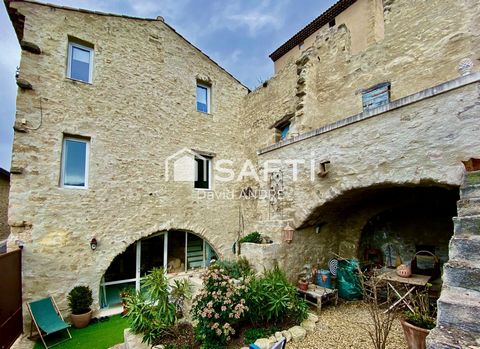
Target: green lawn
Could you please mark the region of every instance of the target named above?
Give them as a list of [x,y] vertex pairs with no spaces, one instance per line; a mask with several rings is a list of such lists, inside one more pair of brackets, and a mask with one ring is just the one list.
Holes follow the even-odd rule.
[[[98,322],[90,325],[82,329],[71,328],[70,331],[72,339],[64,342],[54,347],[56,349],[86,348],[91,349],[106,349],[124,341],[123,332],[125,328],[129,327],[127,319],[118,314],[114,316],[110,317],[108,321]],[[62,339],[62,337],[53,334],[47,338],[47,344],[49,346]],[[44,347],[40,339],[35,344],[34,349],[42,349]]]

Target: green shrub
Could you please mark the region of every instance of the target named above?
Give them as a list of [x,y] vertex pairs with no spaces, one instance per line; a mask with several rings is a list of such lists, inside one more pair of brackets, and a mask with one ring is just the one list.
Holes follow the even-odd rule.
[[244,334],[244,340],[246,344],[250,344],[255,342],[257,339],[262,338],[267,338],[279,330],[277,327],[273,326],[274,327],[265,328],[259,327],[261,328],[251,328],[245,331]]
[[234,327],[243,319],[245,314],[248,310],[244,298],[247,291],[247,286],[234,281],[225,271],[216,264],[213,264],[205,273],[203,277],[204,289],[195,299],[192,310],[192,318],[198,322],[196,329],[196,333],[204,348],[223,348],[235,333]]
[[68,295],[68,305],[71,310],[72,314],[78,315],[79,314],[83,314],[89,312],[93,301],[92,293],[91,289],[87,286],[77,286],[72,289]]
[[249,313],[249,317],[252,323],[266,322],[277,323],[288,321],[294,321],[298,323],[302,321],[307,317],[308,307],[304,300],[298,297],[296,287],[289,282],[284,272],[276,265],[272,270],[266,271],[262,277],[258,278],[253,278],[249,285],[250,291],[248,292],[247,305],[250,309]]
[[214,263],[218,268],[223,269],[224,273],[232,278],[237,279],[243,278],[253,274],[251,267],[248,261],[245,257],[240,257],[238,261],[224,260],[219,260]]
[[184,316],[184,306],[185,300],[192,298],[192,284],[190,280],[186,279],[181,280],[174,280],[174,284],[172,285],[171,296],[175,305],[178,318]]
[[262,241],[261,234],[255,231],[245,236],[238,241],[241,243],[246,243],[244,242],[255,243],[261,243]]
[[144,279],[142,285],[142,292],[126,295],[125,299],[127,303],[127,314],[132,332],[143,334],[143,341],[150,344],[172,326],[173,326],[176,320],[176,305],[169,301],[168,280],[163,268],[154,268]]
[[410,297],[411,304],[415,312],[408,310],[405,313],[406,321],[414,325],[428,330],[433,329],[436,325],[436,307],[431,305],[428,292],[428,288],[432,285],[428,283],[425,290],[418,292],[414,294]]

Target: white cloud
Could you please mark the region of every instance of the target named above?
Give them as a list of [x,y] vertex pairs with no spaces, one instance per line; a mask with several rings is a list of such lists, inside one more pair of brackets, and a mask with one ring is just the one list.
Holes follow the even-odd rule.
[[257,32],[265,27],[270,26],[277,28],[283,23],[281,18],[277,17],[267,14],[263,14],[256,12],[249,12],[251,13],[246,13],[228,16],[226,20],[230,20],[238,26],[247,26],[250,35],[254,36]]
[[265,0],[252,3],[247,1],[240,1],[238,0],[229,2],[217,8],[211,19],[208,28],[208,32],[224,29],[234,30],[238,30],[243,28],[247,29],[249,35],[253,37],[257,35],[260,31],[267,32],[270,30],[278,30],[285,22],[287,13],[285,10],[290,0],[279,0],[275,1]]

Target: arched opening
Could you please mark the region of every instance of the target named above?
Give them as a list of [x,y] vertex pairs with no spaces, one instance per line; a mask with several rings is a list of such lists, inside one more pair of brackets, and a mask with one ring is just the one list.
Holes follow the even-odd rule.
[[219,257],[211,245],[204,239],[191,232],[182,230],[171,230],[167,231],[161,231],[139,240],[127,247],[125,251],[115,257],[103,276],[100,285],[100,308],[110,308],[120,305],[121,301],[120,295],[123,289],[127,289],[139,291],[141,287],[141,279],[154,268],[163,268],[170,274],[176,274],[204,268],[209,265],[211,260]]
[[[410,263],[413,256],[421,251],[427,251],[438,257],[439,267],[448,261],[448,244],[453,234],[453,224],[452,219],[456,214],[456,202],[458,198],[458,192],[441,188],[430,188],[426,190],[413,190],[411,200],[403,200],[396,205],[389,207],[369,218],[362,229],[358,251],[358,258],[366,263],[371,262],[382,266],[393,267],[400,263]],[[430,253],[420,253],[425,256]],[[424,258],[425,262],[431,258]]]
[[[327,268],[329,259],[337,257],[348,258],[358,258],[363,266],[374,263],[387,266],[391,258],[394,267],[396,263],[396,253],[397,247],[403,263],[411,262],[416,252],[422,249],[430,250],[439,258],[440,266],[448,259],[448,243],[453,233],[453,224],[452,219],[456,214],[456,203],[459,198],[459,188],[454,186],[438,185],[434,183],[425,183],[400,186],[386,183],[370,187],[353,189],[343,193],[334,199],[316,207],[306,215],[306,219],[299,225],[292,246],[297,246],[300,252],[286,257],[287,270],[292,270],[292,274],[299,272],[302,263],[316,264],[321,268]],[[375,253],[366,256],[367,247],[380,250],[378,262]]]

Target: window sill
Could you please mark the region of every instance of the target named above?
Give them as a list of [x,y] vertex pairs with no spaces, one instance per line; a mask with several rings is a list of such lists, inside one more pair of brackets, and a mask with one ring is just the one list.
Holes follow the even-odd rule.
[[79,83],[87,85],[93,86],[93,83],[92,82],[88,82],[81,80],[74,79],[69,77],[65,77],[65,80],[72,83]]
[[211,188],[194,188],[195,191],[212,191],[213,193],[213,189]]
[[89,188],[87,187],[71,186],[62,186],[58,187],[61,189],[65,189],[82,190],[86,190]]
[[213,116],[214,115],[210,112],[204,112],[196,110],[197,113],[209,116]]

